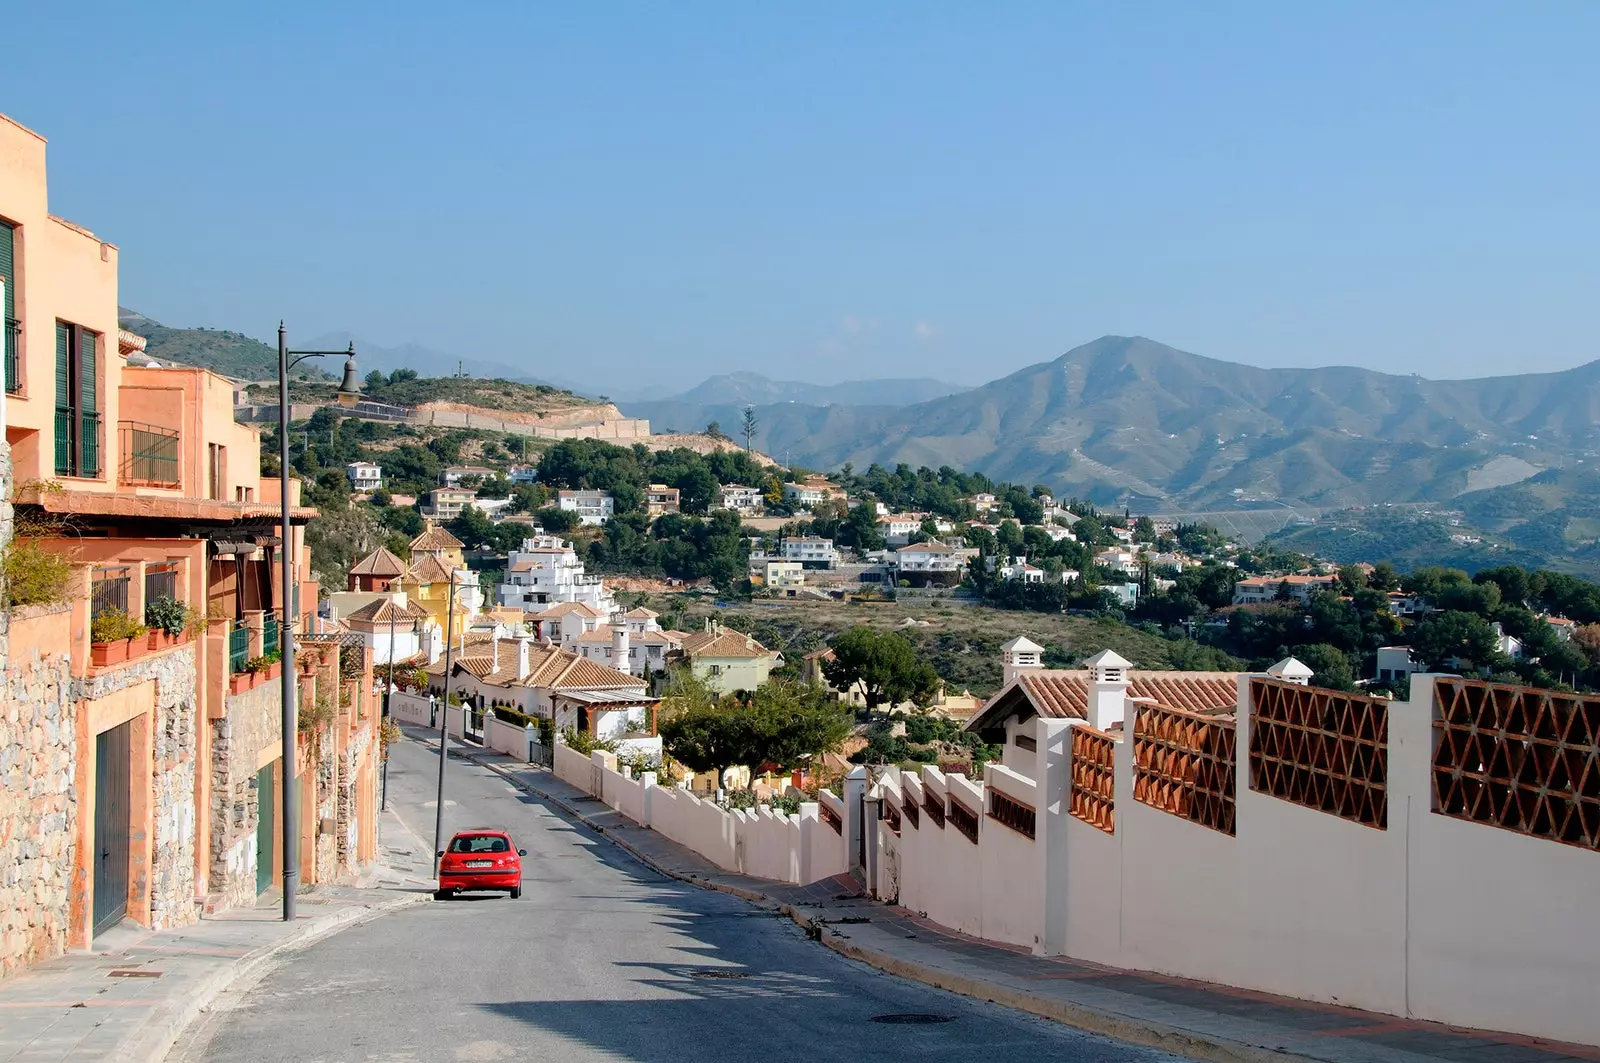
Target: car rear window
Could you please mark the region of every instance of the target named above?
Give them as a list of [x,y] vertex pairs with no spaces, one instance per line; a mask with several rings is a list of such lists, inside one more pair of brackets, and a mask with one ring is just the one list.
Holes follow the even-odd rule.
[[454,853],[503,853],[509,851],[509,843],[504,837],[491,835],[458,836],[452,840],[449,850]]

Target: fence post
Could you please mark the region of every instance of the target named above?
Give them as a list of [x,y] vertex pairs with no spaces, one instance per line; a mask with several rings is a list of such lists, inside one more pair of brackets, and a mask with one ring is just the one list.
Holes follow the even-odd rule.
[[536,726],[530,722],[524,726],[525,737],[527,744],[527,761],[532,764],[535,760],[534,748],[537,742],[537,738],[538,732]]
[[850,771],[845,780],[843,798],[845,817],[844,834],[847,845],[847,868],[852,873],[864,873],[865,854],[863,821],[867,774],[866,766],[857,766]]
[[1066,955],[1069,902],[1068,885],[1068,826],[1071,784],[1071,738],[1073,726],[1083,721],[1038,717],[1035,722],[1036,760],[1034,771],[1038,806],[1036,816],[1037,873],[1042,876],[1042,933],[1034,950],[1037,955]]
[[655,771],[646,771],[641,774],[643,819],[641,826],[651,827],[653,819],[652,811],[653,795],[658,786],[658,777]]
[[873,794],[863,798],[864,869],[868,896],[878,898],[879,825],[882,801],[881,792],[875,788]]

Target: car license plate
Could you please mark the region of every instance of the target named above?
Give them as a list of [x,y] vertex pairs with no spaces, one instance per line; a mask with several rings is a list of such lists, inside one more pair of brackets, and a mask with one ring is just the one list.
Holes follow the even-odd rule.
[[465,866],[469,868],[487,868],[492,866],[491,860],[469,860],[465,862]]

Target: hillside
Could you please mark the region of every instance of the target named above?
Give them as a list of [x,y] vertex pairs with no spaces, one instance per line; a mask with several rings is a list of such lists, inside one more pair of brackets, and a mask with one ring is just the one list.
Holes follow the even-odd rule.
[[966,387],[926,378],[860,380],[831,385],[821,385],[792,381],[777,381],[756,373],[739,372],[711,377],[683,394],[660,401],[703,406],[733,406],[799,403],[813,406],[856,405],[907,406],[966,391]]
[[[1105,503],[1157,509],[1216,506],[1253,498],[1329,507],[1454,497],[1473,487],[1507,482],[1593,449],[1600,420],[1600,362],[1557,373],[1462,381],[1431,381],[1352,368],[1262,369],[1191,355],[1143,338],[1106,337],[978,388],[903,408],[772,404],[757,407],[763,450],[817,468],[872,464],[952,465],[1019,482],[1039,482]],[[731,424],[730,407],[672,402],[623,404],[626,410],[665,426],[700,426],[713,419]]]
[[1600,571],[1600,472],[1585,465],[1559,469],[1551,469],[1516,484],[1463,494],[1454,501],[1471,524],[1512,542],[1522,549]]
[[[258,340],[229,330],[170,328],[133,310],[119,307],[119,326],[147,338],[148,342],[145,353],[156,361],[208,369],[230,378],[240,380],[275,380],[277,375],[277,348]],[[294,371],[293,376],[308,379],[322,379],[328,375],[312,364],[303,364]]]

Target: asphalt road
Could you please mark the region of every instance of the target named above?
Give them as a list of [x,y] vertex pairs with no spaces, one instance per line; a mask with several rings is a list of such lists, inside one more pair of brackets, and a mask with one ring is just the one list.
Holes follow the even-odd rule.
[[[1044,1020],[887,976],[807,941],[795,925],[727,895],[703,890],[658,875],[488,770],[453,758],[447,766],[445,828],[505,827],[527,851],[523,896],[431,902],[398,911],[285,957],[206,1020],[176,1055],[186,1063],[500,1061],[638,1061],[644,1063],[798,1060],[804,1063],[913,1059],[921,1061],[1056,1060],[1115,1063],[1170,1063],[1179,1057],[1078,1032]],[[389,803],[420,836],[431,840],[436,754],[408,740],[395,745],[389,773]],[[933,1017],[936,1021],[894,1021],[905,1016]]]

